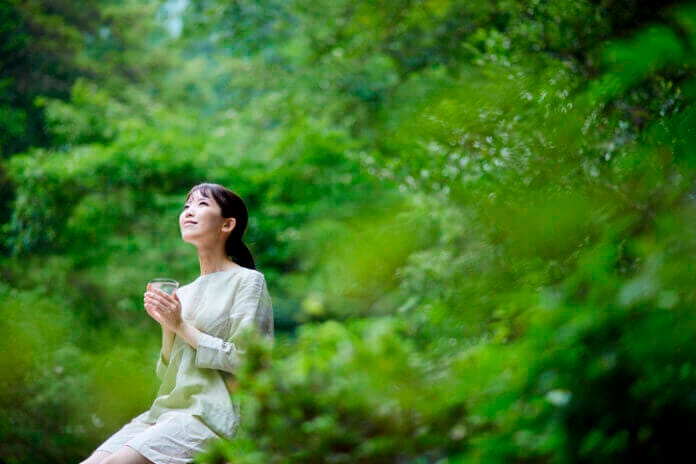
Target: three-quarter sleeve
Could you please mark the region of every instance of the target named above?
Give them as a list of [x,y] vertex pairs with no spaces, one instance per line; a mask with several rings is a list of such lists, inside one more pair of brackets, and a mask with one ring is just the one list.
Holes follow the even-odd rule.
[[234,373],[245,352],[244,348],[239,344],[239,337],[243,332],[252,328],[264,335],[273,336],[273,320],[271,303],[263,274],[255,272],[250,278],[241,284],[235,297],[230,313],[230,330],[226,340],[201,332],[197,340],[198,344],[195,361],[197,367],[221,370],[230,373]]

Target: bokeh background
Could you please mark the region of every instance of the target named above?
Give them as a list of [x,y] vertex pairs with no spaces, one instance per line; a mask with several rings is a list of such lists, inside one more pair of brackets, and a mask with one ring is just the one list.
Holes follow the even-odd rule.
[[189,187],[203,180],[225,184],[246,199],[252,217],[246,237],[273,297],[277,336],[274,349],[258,344],[238,377],[245,419],[235,441],[218,443],[199,459],[206,463],[579,463],[674,462],[684,453],[692,456],[696,424],[696,112],[696,6],[687,2],[620,0],[123,0],[1,0],[0,9],[0,463],[75,463],[152,401],[158,386],[154,373],[160,330],[141,308],[147,280],[163,275],[187,283],[199,274],[195,249],[180,240],[177,219]]

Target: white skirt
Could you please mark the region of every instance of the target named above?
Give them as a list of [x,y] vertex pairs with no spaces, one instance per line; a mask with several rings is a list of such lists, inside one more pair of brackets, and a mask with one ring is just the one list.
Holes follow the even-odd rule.
[[156,464],[178,464],[191,463],[196,455],[202,452],[211,441],[221,438],[197,418],[187,413],[176,411],[170,411],[163,414],[158,418],[155,424],[149,424],[142,420],[148,413],[147,411],[132,420],[115,433],[99,446],[96,451],[104,451],[113,453],[123,446],[131,447],[149,460]]

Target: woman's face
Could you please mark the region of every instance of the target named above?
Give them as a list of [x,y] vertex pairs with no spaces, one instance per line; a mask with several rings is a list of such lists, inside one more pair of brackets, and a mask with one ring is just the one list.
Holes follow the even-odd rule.
[[219,205],[211,198],[203,196],[200,190],[195,190],[187,200],[179,217],[179,225],[183,241],[196,245],[207,246],[213,246],[220,242],[224,243],[229,232],[233,229],[235,222],[235,218],[223,218]]

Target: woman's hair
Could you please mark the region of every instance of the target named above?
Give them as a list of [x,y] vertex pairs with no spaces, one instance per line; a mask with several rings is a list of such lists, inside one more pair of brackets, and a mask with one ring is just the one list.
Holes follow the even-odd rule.
[[250,269],[256,269],[253,257],[248,247],[244,244],[242,239],[248,224],[248,211],[246,206],[242,199],[236,194],[222,185],[211,183],[200,183],[192,188],[187,195],[186,202],[195,191],[199,191],[200,195],[207,198],[212,198],[220,207],[223,218],[236,218],[236,225],[227,239],[225,246],[226,253],[235,262],[240,265]]

